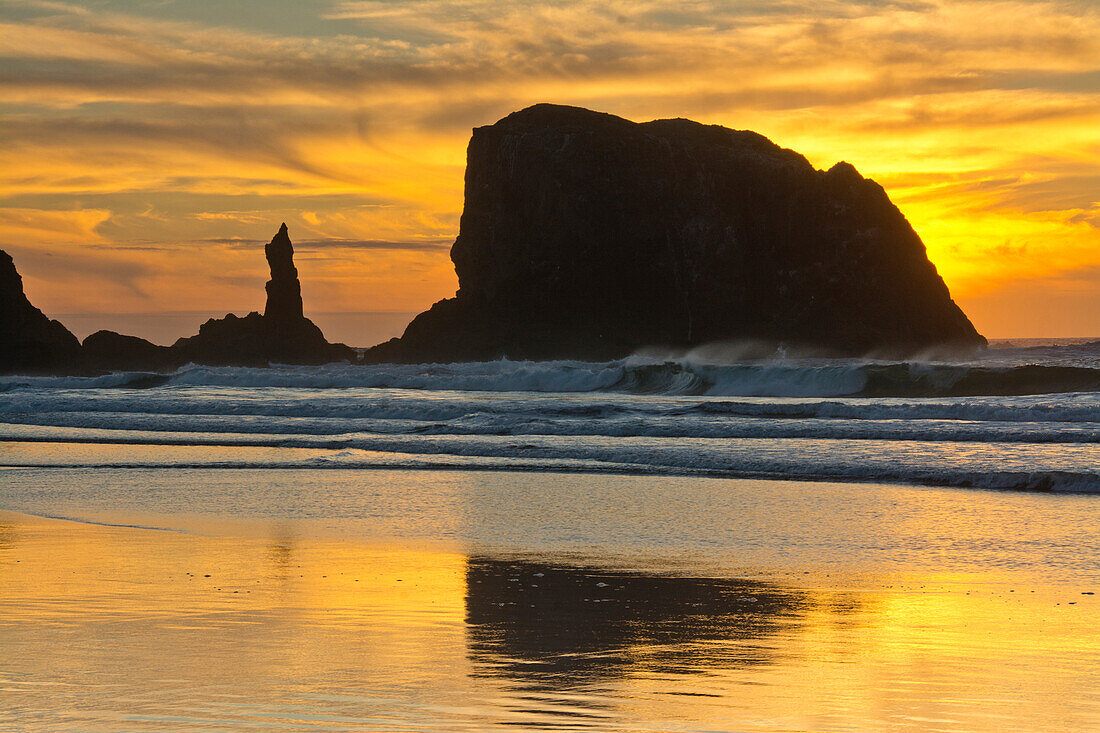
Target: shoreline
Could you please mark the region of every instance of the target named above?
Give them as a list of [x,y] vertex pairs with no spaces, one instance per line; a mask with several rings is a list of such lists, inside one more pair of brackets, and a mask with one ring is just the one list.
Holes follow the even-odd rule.
[[[254,440],[211,439],[203,441],[166,438],[96,438],[60,440],[36,436],[0,437],[0,444],[11,446],[98,446],[153,451],[158,448],[176,448],[193,453],[190,449],[250,449],[258,453],[280,451],[291,453],[291,459],[268,456],[261,460],[248,461],[236,456],[189,462],[175,457],[170,463],[119,460],[64,463],[58,460],[0,465],[0,469],[79,470],[83,469],[146,470],[261,470],[458,471],[476,471],[606,476],[665,477],[783,481],[810,483],[886,484],[891,486],[1086,496],[1100,494],[1100,474],[1054,470],[978,471],[939,475],[920,470],[869,475],[727,469],[654,464],[607,463],[568,457],[532,459],[511,456],[348,449],[291,445],[293,437],[267,444]],[[973,443],[985,447],[989,443]]]
[[198,532],[237,533],[233,527],[283,525],[330,538],[512,554],[552,554],[691,559],[696,566],[716,568],[796,566],[828,572],[845,567],[981,572],[1001,566],[1055,580],[1100,582],[1100,573],[1070,556],[1051,556],[1041,548],[1077,545],[1079,553],[1100,552],[1100,521],[1092,499],[1086,495],[988,491],[908,485],[670,476],[462,470],[263,469],[181,468],[177,469],[19,469],[7,472],[7,489],[0,509],[62,519]]
[[[127,537],[143,544],[213,544],[254,546],[286,541],[300,547],[320,548],[341,553],[337,548],[354,548],[367,554],[417,554],[529,564],[534,563],[594,573],[602,572],[705,579],[710,578],[742,579],[777,584],[788,584],[791,588],[824,589],[871,593],[903,588],[908,592],[918,592],[918,579],[935,576],[937,587],[919,586],[921,592],[954,592],[964,587],[971,591],[977,586],[1008,589],[1037,584],[1073,595],[1100,596],[1100,573],[1093,579],[1043,577],[1042,569],[1003,569],[983,567],[926,567],[859,562],[841,563],[840,568],[808,559],[758,559],[753,563],[731,565],[714,562],[715,557],[696,557],[694,563],[689,553],[656,551],[643,552],[588,548],[523,548],[472,542],[468,539],[388,536],[344,530],[307,520],[275,517],[224,517],[198,513],[153,515],[136,512],[53,514],[0,507],[0,527],[23,527],[45,535],[104,531],[125,542]],[[154,561],[176,562],[169,554],[153,557]],[[827,551],[839,557],[842,548],[834,546]]]

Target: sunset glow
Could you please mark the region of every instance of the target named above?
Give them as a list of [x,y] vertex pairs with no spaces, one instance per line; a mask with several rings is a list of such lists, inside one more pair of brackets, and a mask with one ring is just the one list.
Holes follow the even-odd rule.
[[31,301],[48,314],[247,311],[262,308],[267,271],[261,248],[284,220],[296,245],[307,312],[418,311],[454,293],[457,283],[448,255],[461,215],[466,144],[471,130],[538,101],[580,105],[638,120],[679,117],[755,131],[804,154],[819,169],[844,159],[883,185],[920,235],[958,302],[987,337],[1100,335],[1100,7],[1090,2],[831,1],[827,2],[496,2],[459,0],[273,3],[251,0],[226,4],[105,0],[75,4],[37,0],[0,0],[2,119],[0,126],[0,246],[13,254]]

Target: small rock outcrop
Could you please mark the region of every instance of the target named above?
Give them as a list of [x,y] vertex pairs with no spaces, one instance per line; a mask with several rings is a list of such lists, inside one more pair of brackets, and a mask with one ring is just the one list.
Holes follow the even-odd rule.
[[293,263],[293,248],[285,222],[265,250],[272,278],[266,283],[267,301],[264,314],[253,312],[242,318],[229,313],[224,319],[211,319],[202,325],[197,336],[179,339],[170,349],[179,363],[190,362],[209,365],[262,366],[272,363],[303,364],[319,364],[337,361],[355,361],[355,351],[346,345],[329,343],[315,324],[304,316],[298,272]]
[[542,104],[512,114],[492,125],[475,129],[468,150],[464,209],[451,256],[459,281],[458,293],[416,317],[401,337],[367,351],[367,361],[437,362],[496,359],[615,359],[647,346],[687,347],[733,340],[798,345],[826,355],[900,355],[942,345],[971,348],[986,344],[956,304],[926,254],[923,243],[881,187],[844,162],[819,172],[800,154],[780,147],[758,134],[676,119],[639,123],[579,108]]
[[100,370],[141,371],[170,371],[181,365],[171,348],[158,345],[139,337],[121,334],[107,330],[100,330],[88,336],[82,343],[84,359],[90,368]]
[[50,319],[30,303],[25,294],[21,278],[10,255],[0,249],[0,373],[68,373],[81,371],[83,363],[80,343],[76,337],[58,321]]

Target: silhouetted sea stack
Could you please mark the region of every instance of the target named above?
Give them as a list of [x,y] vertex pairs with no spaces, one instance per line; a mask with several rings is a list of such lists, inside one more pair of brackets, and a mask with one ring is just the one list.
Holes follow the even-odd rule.
[[265,250],[272,277],[266,286],[267,300],[264,315],[253,312],[242,318],[229,314],[223,319],[211,319],[201,326],[198,335],[178,340],[171,348],[180,363],[192,362],[211,365],[262,366],[272,362],[294,364],[319,364],[342,360],[355,361],[355,351],[344,344],[332,344],[326,341],[320,329],[304,315],[298,274],[293,262],[293,248],[284,222]]
[[270,267],[271,279],[266,284],[267,299],[264,315],[265,319],[289,323],[304,319],[300,283],[297,270],[293,263],[293,248],[284,222],[272,241],[265,246],[265,255]]
[[540,104],[473,131],[468,150],[464,211],[451,255],[460,282],[456,297],[439,302],[411,322],[403,336],[367,351],[368,361],[450,361],[494,359],[617,358],[647,346],[685,347],[730,340],[799,345],[834,355],[910,353],[935,346],[976,347],[986,343],[951,298],[916,233],[880,187],[843,162],[826,172],[815,170],[804,157],[757,134],[677,119],[639,123],[579,108]]
[[24,292],[22,281],[9,254],[0,249],[0,373],[50,373],[79,371],[82,365],[81,346],[77,338],[58,321],[50,319],[30,303]]

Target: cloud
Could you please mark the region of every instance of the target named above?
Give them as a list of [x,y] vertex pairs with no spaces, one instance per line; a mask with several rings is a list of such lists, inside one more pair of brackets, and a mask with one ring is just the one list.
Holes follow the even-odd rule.
[[26,294],[31,302],[48,314],[84,310],[108,310],[117,302],[147,303],[151,302],[151,293],[147,285],[155,267],[154,263],[127,257],[113,256],[107,249],[94,247],[53,246],[46,248],[20,246],[6,246],[22,277]]
[[335,249],[348,249],[369,251],[374,250],[397,250],[428,251],[432,252],[449,251],[454,239],[407,241],[369,240],[355,240],[333,239],[311,239],[301,241],[297,246],[304,251],[312,250],[317,251],[323,251]]
[[[449,250],[453,239],[399,241],[379,240],[355,240],[328,238],[299,240],[294,242],[295,252],[325,252],[342,249],[364,251],[391,251],[395,250],[436,252]],[[208,238],[200,242],[253,250],[266,244],[266,240],[253,240],[234,238]]]
[[103,241],[94,230],[110,217],[110,210],[75,206],[58,211],[43,210],[38,208],[11,206],[0,207],[0,234],[5,244],[20,243],[30,245],[43,245],[60,241],[67,242],[98,243]]
[[34,150],[61,144],[83,150],[115,150],[119,148],[135,148],[144,152],[144,157],[153,157],[161,149],[185,149],[192,155],[199,151],[215,154],[231,154],[235,161],[248,161],[275,166],[301,180],[303,175],[328,180],[341,178],[341,173],[309,161],[295,146],[301,136],[333,134],[354,124],[357,134],[366,128],[363,120],[337,119],[313,109],[276,107],[261,113],[234,107],[197,107],[184,104],[154,105],[123,105],[101,111],[85,109],[83,114],[53,113],[9,118],[0,130],[0,145],[6,146],[9,156],[22,150]]
[[[949,79],[1008,88],[1086,88],[1093,73],[1100,19],[1095,11],[1070,16],[1059,3],[860,3],[856,2],[767,4],[630,2],[503,3],[480,0],[425,0],[418,2],[340,2],[327,18],[343,22],[341,35],[308,38],[243,31],[103,12],[88,14],[78,9],[0,28],[8,54],[0,78],[10,96],[31,91],[68,100],[82,92],[95,97],[172,100],[168,96],[191,91],[197,100],[273,103],[289,94],[341,104],[399,87],[438,97],[456,88],[517,87],[537,80],[605,81],[631,76],[662,81],[707,70],[692,86],[717,92],[732,79],[755,90],[784,89],[794,77],[820,79],[823,72],[841,85],[918,90],[927,82],[933,92]],[[1005,70],[1006,59],[1018,67]]]

